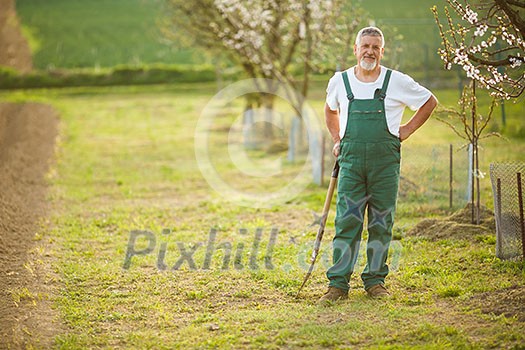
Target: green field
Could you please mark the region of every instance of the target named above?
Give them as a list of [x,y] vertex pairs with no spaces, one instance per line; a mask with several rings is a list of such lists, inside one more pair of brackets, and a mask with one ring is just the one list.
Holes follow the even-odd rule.
[[200,53],[195,55],[189,50],[180,48],[177,44],[171,46],[163,43],[157,23],[161,12],[161,2],[157,0],[96,0],[92,1],[72,0],[18,0],[16,3],[18,14],[27,34],[31,38],[30,42],[34,50],[34,63],[36,68],[43,69],[49,68],[110,67],[123,64],[139,66],[144,64],[163,63],[199,64],[205,62]]
[[[210,63],[211,57],[194,48],[184,50],[178,42],[171,46],[164,43],[157,25],[162,4],[162,0],[92,0],[88,1],[74,0],[17,0],[17,9],[23,25],[30,36],[34,52],[34,61],[36,68],[42,69],[58,67],[70,68],[83,67],[110,67],[121,64],[134,65],[161,63],[193,64]],[[387,52],[386,63],[399,68],[409,73],[434,71],[441,66],[436,51],[440,41],[430,8],[434,4],[443,5],[446,1],[410,0],[398,2],[387,0],[362,1],[362,5],[370,14],[370,20],[378,25],[390,27],[387,33],[394,33],[394,27],[401,36],[398,41],[387,37],[387,47],[404,50],[400,54],[392,55]],[[370,23],[364,19],[363,25]]]
[[[12,296],[37,302],[43,298],[51,300],[64,326],[55,337],[57,348],[166,348],[344,348],[348,347],[394,349],[495,348],[520,348],[524,345],[523,321],[514,316],[484,311],[483,304],[492,294],[525,284],[525,269],[522,263],[500,261],[494,256],[495,236],[483,233],[466,239],[451,237],[437,241],[406,236],[406,231],[423,218],[448,216],[446,196],[438,202],[431,202],[424,196],[399,200],[397,243],[390,260],[393,270],[386,283],[395,296],[389,301],[368,300],[354,275],[349,301],[328,307],[316,306],[316,300],[326,289],[325,273],[333,229],[333,211],[324,240],[322,259],[299,300],[295,298],[316,232],[312,212],[320,212],[326,188],[310,185],[299,195],[269,209],[238,206],[212,190],[198,169],[194,149],[194,132],[202,110],[215,91],[215,84],[181,84],[166,86],[32,90],[0,93],[0,100],[36,100],[54,105],[61,114],[57,161],[49,175],[52,212],[35,237],[34,264],[45,267],[47,281],[54,281],[54,294],[43,296],[36,291],[14,291]],[[215,160],[217,168],[230,185],[256,193],[280,186],[300,171],[302,164],[283,163],[282,174],[261,180],[241,174],[227,157]],[[433,119],[405,145],[403,164],[412,164],[411,159],[422,159],[427,147],[459,143],[447,127]],[[489,162],[521,159],[525,151],[523,139],[494,139],[485,145],[482,167],[486,173]],[[214,125],[212,156],[227,154],[227,133],[223,132],[242,111],[242,103],[235,103],[220,111]],[[129,269],[122,269],[132,230],[150,231],[157,239],[151,254],[131,257]],[[210,262],[209,269],[204,269],[210,229],[217,229],[217,249]],[[520,104],[508,107],[508,119],[517,125],[524,112]],[[435,91],[442,104],[454,105],[457,91]],[[322,110],[322,88],[317,88],[309,102],[317,112]],[[194,270],[187,259],[177,270],[171,270],[182,255],[182,250],[193,252]],[[403,167],[403,175],[423,178],[421,169]],[[482,181],[484,203],[490,203],[491,195],[487,178]],[[256,162],[277,156],[254,151],[251,155]],[[279,229],[273,251],[269,253],[271,228]],[[136,241],[135,250],[146,249],[149,242],[142,236]],[[253,250],[257,227],[262,230],[259,250]],[[228,242],[233,250],[228,266],[223,266]],[[157,268],[164,263],[167,270]]]

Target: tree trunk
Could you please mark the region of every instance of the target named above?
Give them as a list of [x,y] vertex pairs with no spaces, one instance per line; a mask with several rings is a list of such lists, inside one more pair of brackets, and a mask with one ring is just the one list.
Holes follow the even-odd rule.
[[273,118],[273,111],[275,96],[271,94],[263,94],[262,99],[263,103],[262,104],[263,109],[262,111],[263,115],[261,116],[264,123],[263,134],[265,141],[271,142],[274,138],[274,134],[273,127],[274,129]]
[[476,116],[477,111],[476,106],[477,106],[476,93],[476,81],[472,79],[472,137],[473,141],[474,161],[474,170],[473,174],[475,182],[476,183],[472,182],[473,189],[472,190],[473,196],[474,194],[474,185],[476,189],[476,199],[475,212],[474,209],[474,197],[472,199],[472,205],[473,209],[472,222],[479,225],[480,199],[479,179],[480,169],[479,171],[478,142],[479,138],[478,131],[476,127],[477,115]]
[[476,174],[475,172],[476,178],[476,224],[479,225],[480,223],[480,179],[479,181],[480,175],[479,163],[478,146],[477,141],[476,139],[475,154],[475,162]]

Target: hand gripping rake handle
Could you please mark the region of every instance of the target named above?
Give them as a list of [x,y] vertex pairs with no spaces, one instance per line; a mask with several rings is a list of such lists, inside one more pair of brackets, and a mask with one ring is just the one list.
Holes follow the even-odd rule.
[[326,198],[324,203],[323,212],[321,219],[320,224],[311,258],[311,264],[302,284],[299,289],[297,293],[298,298],[299,294],[311,275],[319,252],[321,243],[324,233],[325,226],[331,203],[334,191],[336,187],[339,171],[339,165],[337,160],[334,165],[328,189]]

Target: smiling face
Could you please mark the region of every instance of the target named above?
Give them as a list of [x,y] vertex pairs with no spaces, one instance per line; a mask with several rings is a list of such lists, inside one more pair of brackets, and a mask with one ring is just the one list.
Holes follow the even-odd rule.
[[383,58],[384,49],[382,46],[382,38],[379,36],[365,35],[360,38],[357,44],[354,45],[354,53],[361,68],[368,71],[371,71],[379,67],[382,56]]

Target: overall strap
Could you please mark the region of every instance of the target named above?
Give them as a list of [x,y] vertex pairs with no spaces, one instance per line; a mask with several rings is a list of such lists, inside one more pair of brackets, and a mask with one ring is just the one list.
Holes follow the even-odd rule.
[[347,73],[347,71],[344,71],[342,74],[343,79],[345,87],[347,93],[347,97],[350,103],[354,100],[354,96],[351,89]]
[[386,92],[388,87],[389,82],[392,71],[389,69],[388,69],[385,76],[379,97],[380,100],[384,100],[386,96]]

